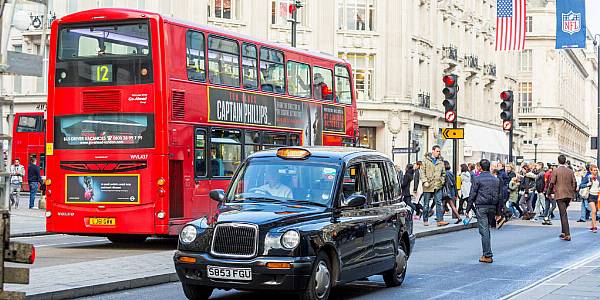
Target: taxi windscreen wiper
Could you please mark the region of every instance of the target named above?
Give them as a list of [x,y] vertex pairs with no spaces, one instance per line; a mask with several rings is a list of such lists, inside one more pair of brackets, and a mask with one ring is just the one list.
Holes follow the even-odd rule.
[[277,199],[262,197],[248,197],[244,198],[236,199],[236,201],[243,201],[248,200],[258,202],[268,202],[281,203],[282,201]]
[[292,202],[297,204],[314,205],[314,206],[327,207],[327,205],[325,204],[320,203],[306,200],[286,200],[286,202]]

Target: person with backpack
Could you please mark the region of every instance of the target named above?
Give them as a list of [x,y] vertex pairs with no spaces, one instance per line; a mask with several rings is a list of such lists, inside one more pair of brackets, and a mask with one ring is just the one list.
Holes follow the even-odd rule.
[[536,164],[535,190],[537,195],[537,199],[534,211],[539,217],[537,218],[544,218],[545,214],[543,213],[545,212],[546,200],[544,195],[545,191],[545,174],[544,165],[541,161]]

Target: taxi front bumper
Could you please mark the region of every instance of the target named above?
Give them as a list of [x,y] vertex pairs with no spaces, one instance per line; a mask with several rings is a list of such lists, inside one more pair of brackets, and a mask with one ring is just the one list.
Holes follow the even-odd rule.
[[[184,283],[189,284],[208,286],[223,289],[262,290],[267,289],[293,291],[306,289],[312,272],[314,257],[258,257],[246,260],[238,259],[217,258],[207,253],[196,253],[180,251],[176,251],[174,255],[175,268],[180,281]],[[248,268],[252,269],[252,280],[248,281],[237,281],[209,278],[207,274],[207,265],[219,267]],[[271,269],[266,266],[270,262],[274,262],[289,263],[292,267],[288,269]],[[189,263],[180,261],[181,256],[195,258],[195,263]]]

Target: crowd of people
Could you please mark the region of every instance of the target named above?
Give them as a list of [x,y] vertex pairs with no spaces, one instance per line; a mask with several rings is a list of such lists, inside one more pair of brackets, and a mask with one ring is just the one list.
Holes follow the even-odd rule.
[[597,232],[596,222],[600,189],[600,180],[597,166],[589,165],[580,169],[573,165],[562,155],[558,157],[558,164],[550,163],[524,163],[519,166],[500,162],[492,163],[485,159],[476,163],[462,164],[458,176],[452,172],[449,162],[443,159],[439,146],[434,146],[431,152],[426,154],[421,161],[407,165],[402,180],[402,192],[406,203],[413,208],[415,220],[422,220],[424,226],[430,226],[429,219],[435,214],[436,225],[441,227],[450,224],[444,218],[445,212],[451,212],[455,225],[476,216],[478,220],[484,253],[480,261],[491,262],[491,249],[484,240],[489,244],[489,231],[482,227],[500,228],[508,221],[515,218],[551,225],[553,220],[560,216],[562,230],[560,238],[567,241],[571,239],[566,211],[570,201],[582,201],[581,215],[578,222],[591,221],[590,231]]

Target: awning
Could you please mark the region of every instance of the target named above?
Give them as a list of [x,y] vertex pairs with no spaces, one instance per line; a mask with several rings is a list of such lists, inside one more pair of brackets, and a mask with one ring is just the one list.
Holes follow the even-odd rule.
[[499,129],[497,130],[486,127],[469,124],[466,124],[464,128],[464,143],[465,147],[469,147],[472,152],[484,152],[508,155],[509,142],[508,141],[508,135],[503,131]]

